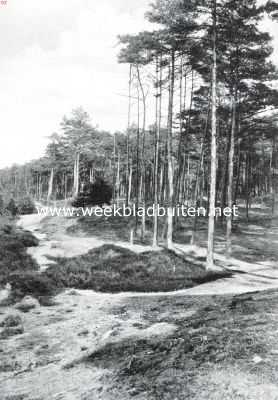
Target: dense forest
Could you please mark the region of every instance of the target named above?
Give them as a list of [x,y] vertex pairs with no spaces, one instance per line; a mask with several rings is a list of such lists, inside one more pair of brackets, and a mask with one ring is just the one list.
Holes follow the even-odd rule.
[[[82,107],[77,108],[69,115],[63,117],[58,132],[50,134],[45,156],[21,166],[15,165],[0,171],[0,190],[5,201],[25,196],[50,203],[56,200],[76,198],[89,183],[93,184],[99,177],[112,186],[113,203],[144,207],[151,204],[168,206],[169,213],[165,222],[167,247],[172,249],[175,220],[172,210],[178,204],[207,207],[212,211],[216,205],[231,207],[239,202],[244,202],[247,217],[252,202],[258,198],[268,202],[274,213],[278,173],[277,146],[278,70],[271,60],[273,51],[271,35],[262,29],[262,22],[267,18],[278,19],[277,4],[271,1],[259,6],[256,0],[156,0],[149,8],[146,17],[154,26],[153,30],[119,37],[119,62],[128,65],[127,122],[126,132],[111,133],[100,130],[92,124],[90,117]],[[215,218],[211,211],[208,221],[208,266],[213,266],[213,243]],[[153,245],[157,247],[162,233],[156,212],[152,222]],[[226,221],[227,254],[231,253],[232,215]],[[146,222],[143,218],[135,223],[140,225],[140,233],[144,234]],[[197,221],[195,217],[192,238],[193,244]]]

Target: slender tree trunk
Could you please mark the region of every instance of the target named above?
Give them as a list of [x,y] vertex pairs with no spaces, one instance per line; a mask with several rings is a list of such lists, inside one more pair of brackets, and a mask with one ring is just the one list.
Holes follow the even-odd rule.
[[131,110],[131,95],[132,75],[132,66],[130,63],[129,74],[129,79],[128,100],[128,122],[126,140],[126,203],[128,207],[130,200],[129,191],[130,193],[129,186],[129,176],[130,170],[129,172],[130,166],[130,142],[129,144],[130,138],[130,130]]
[[139,185],[140,181],[139,166],[140,162],[139,158],[140,154],[140,148],[139,150],[140,144],[140,100],[139,83],[137,79],[137,124],[136,145],[136,202],[135,206],[136,206],[135,227],[135,234],[137,234],[138,224],[138,217],[139,197]]
[[117,169],[116,186],[116,202],[118,208],[119,206],[120,189],[120,153],[118,150],[118,156]]
[[234,201],[236,205],[238,197],[239,192],[241,177],[242,163],[242,159],[240,147],[240,141],[238,139],[238,149],[237,166],[237,176],[235,188]]
[[73,192],[73,196],[76,197],[78,195],[79,191],[79,170],[80,154],[81,153],[77,152],[74,164],[74,179]]
[[115,204],[116,198],[116,134],[114,134],[113,141],[113,199],[113,204]]
[[[183,166],[183,161],[184,141],[184,130],[183,117],[182,113],[184,109],[183,82],[183,57],[181,57],[180,68],[180,72],[179,93],[179,135],[178,156],[178,171],[176,177],[175,191],[176,193],[176,200],[179,202],[181,188],[182,172],[181,173]],[[186,80],[186,75],[185,78]]]
[[[200,172],[203,172],[204,154],[204,150],[205,142],[207,135],[208,127],[209,123],[210,107],[211,99],[211,95],[210,93],[208,108],[205,125],[204,132],[201,141],[200,157],[197,168],[196,177],[196,181],[194,193],[194,200],[193,202],[196,209],[197,209],[198,205],[198,195],[200,194],[201,199],[200,204],[200,208],[202,205],[202,191],[200,186],[200,190],[199,191],[200,181]],[[195,242],[195,236],[197,228],[198,216],[196,212],[194,219],[194,223],[191,240],[191,241],[192,246]],[[203,184],[203,180],[201,180],[201,184]]]
[[187,163],[187,173],[186,186],[186,190],[187,204],[190,204],[190,190],[191,182],[190,175],[191,177],[190,160],[190,155],[188,152]]
[[50,202],[53,190],[53,186],[54,172],[54,168],[51,168],[51,170],[48,184],[48,188],[47,203],[49,204]]
[[38,197],[40,201],[42,198],[42,181],[41,174],[39,174],[38,185]]
[[244,189],[246,205],[246,218],[248,222],[249,217],[248,212],[249,214],[249,178],[248,174],[249,168],[249,155],[250,154],[246,153],[245,164],[245,170]]
[[169,97],[168,118],[167,141],[168,170],[168,199],[167,222],[167,246],[170,250],[173,246],[173,205],[174,207],[173,200],[174,195],[173,174],[173,159],[172,136],[173,114],[174,87],[175,77],[175,52],[176,51],[172,50],[171,55],[171,61],[169,70],[170,76]]
[[[143,113],[142,134],[142,149],[141,158],[142,162],[141,183],[142,181],[141,189],[140,194],[141,192],[141,200],[142,206],[145,210],[146,185],[146,170],[145,149],[145,145],[146,123],[146,97],[144,89],[141,78],[140,71],[138,65],[137,66],[137,72],[139,85],[142,96],[143,108]],[[141,232],[141,236],[143,240],[145,236],[145,229],[146,231],[145,224],[146,224],[145,211],[144,212],[142,217]]]
[[[158,200],[159,192],[158,194],[159,164],[159,158],[160,140],[161,118],[161,113],[162,91],[161,83],[162,81],[162,74],[161,55],[160,59],[156,61],[157,90],[156,95],[156,125],[155,130],[156,128],[155,135],[156,133],[155,142],[155,158],[154,181],[154,221],[153,242],[153,246],[155,249],[158,245]],[[161,173],[162,175],[162,168]],[[161,184],[162,187],[162,181]],[[160,75],[159,73],[160,70]]]
[[[221,183],[219,189],[220,193],[221,191],[221,206],[223,210],[226,207],[227,203],[227,190],[229,178],[229,161],[231,145],[231,132],[233,128],[232,124],[230,128],[230,133],[227,139],[227,141],[225,151],[225,159],[222,168],[221,167],[222,172]],[[224,216],[222,214],[221,218],[221,222],[223,222],[223,220]],[[233,125],[233,114],[231,119]]]
[[[189,141],[189,137],[191,130],[191,114],[193,106],[194,83],[194,72],[192,69],[191,76],[191,88],[190,99],[189,112],[187,125],[186,130],[183,134],[183,137],[181,151],[181,170],[180,168],[181,174],[181,178],[180,176],[181,184],[184,185],[185,184],[186,158],[185,156],[187,149]],[[186,195],[185,197],[186,192],[187,191],[183,190],[183,195],[182,197],[184,202]]]
[[66,201],[67,197],[67,175],[65,172],[64,177],[64,198]]
[[92,167],[90,167],[90,179],[89,177],[90,183],[94,183],[95,178],[94,175],[94,168]]
[[[232,124],[230,136],[229,160],[228,165],[228,181],[227,202],[228,206],[232,211],[233,201],[233,189],[234,167],[234,151],[235,139],[236,117],[236,94],[232,96]],[[226,237],[226,255],[229,256],[231,255],[232,247],[231,237],[232,233],[232,222],[233,218],[231,213],[227,218]]]
[[275,164],[276,148],[276,138],[275,133],[273,133],[272,144],[272,148],[270,164],[270,171],[271,177],[270,181],[271,183],[271,187],[272,203],[272,216],[274,215],[275,209],[275,170],[276,162]]
[[130,204],[131,198],[132,185],[132,181],[133,169],[132,161],[131,159],[130,168],[129,174],[128,187],[128,203],[126,204]]
[[163,162],[161,163],[160,174],[160,182],[158,190],[159,192],[158,197],[158,201],[163,202],[163,192],[164,186],[163,188],[164,183],[164,179],[165,171],[164,173],[165,167],[165,163]]
[[216,179],[217,157],[216,131],[217,129],[217,86],[217,66],[216,43],[216,0],[213,0],[213,8],[212,12],[213,24],[213,54],[212,77],[212,106],[211,139],[211,162],[210,185],[209,212],[208,233],[208,239],[207,262],[207,268],[213,268],[214,262],[214,241],[215,219],[215,210],[216,188]]

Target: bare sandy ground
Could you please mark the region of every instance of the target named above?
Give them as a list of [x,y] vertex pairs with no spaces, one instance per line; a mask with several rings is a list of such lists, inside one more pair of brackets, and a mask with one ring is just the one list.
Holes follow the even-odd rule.
[[25,399],[80,399],[87,395],[94,399],[106,399],[110,398],[107,393],[104,398],[103,392],[107,391],[105,380],[109,371],[101,370],[81,361],[85,359],[90,354],[107,343],[134,337],[148,337],[154,335],[164,336],[170,334],[175,330],[175,326],[167,323],[156,324],[149,326],[139,314],[127,315],[115,315],[112,308],[120,305],[121,301],[120,297],[103,294],[97,294],[91,291],[74,291],[70,290],[55,298],[55,305],[48,307],[40,307],[22,315],[25,333],[0,342],[2,365],[5,359],[7,371],[2,371],[0,381],[0,389],[4,399],[10,396],[20,396]]
[[[23,321],[24,333],[0,342],[1,369],[0,386],[1,399],[48,400],[76,400],[80,399],[107,400],[118,398],[125,400],[133,398],[128,388],[116,393],[109,390],[107,383],[112,372],[95,367],[85,362],[87,356],[107,343],[134,337],[147,338],[154,335],[160,336],[161,340],[176,329],[175,325],[164,323],[149,324],[140,313],[130,313],[125,311],[125,303],[129,297],[157,296],[200,295],[241,293],[278,287],[278,274],[275,262],[267,262],[254,265],[232,259],[226,260],[219,253],[216,258],[222,261],[227,268],[236,269],[246,274],[236,273],[233,278],[221,280],[178,292],[141,294],[135,293],[109,294],[101,294],[90,291],[69,290],[57,296],[54,305],[47,307],[37,307],[29,312],[20,314]],[[23,216],[19,222],[20,226],[33,232],[40,240],[40,245],[36,248],[30,248],[29,252],[38,262],[43,270],[50,262],[48,256],[70,257],[86,253],[90,249],[100,246],[105,242],[93,237],[72,237],[66,233],[66,229],[74,221],[70,219],[61,221],[61,219],[48,221],[47,230],[45,223],[39,215]],[[205,250],[199,247],[177,246],[177,250],[187,254],[204,255]],[[134,251],[141,252],[151,248],[119,242],[114,244],[128,248]],[[9,313],[19,313],[13,308],[1,308],[0,320]],[[115,308],[124,309],[120,314],[114,312]]]

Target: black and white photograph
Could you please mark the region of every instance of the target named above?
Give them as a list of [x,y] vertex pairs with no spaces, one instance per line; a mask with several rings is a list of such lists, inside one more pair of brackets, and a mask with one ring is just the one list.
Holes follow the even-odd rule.
[[3,400],[278,400],[278,0],[0,0],[0,396]]

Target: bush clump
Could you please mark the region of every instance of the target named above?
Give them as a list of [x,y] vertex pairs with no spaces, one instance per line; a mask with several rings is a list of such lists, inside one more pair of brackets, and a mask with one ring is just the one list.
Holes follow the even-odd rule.
[[190,264],[174,254],[166,250],[158,252],[146,252],[141,254],[137,254],[128,250],[112,245],[105,245],[99,248],[90,251],[85,255],[72,258],[61,258],[56,260],[57,264],[49,267],[44,273],[60,287],[71,287],[81,289],[91,289],[102,292],[138,291],[138,292],[165,291],[177,290],[192,287],[204,282],[211,281],[232,275],[224,271],[218,272],[208,272],[202,266]]
[[8,328],[12,327],[16,327],[20,325],[22,325],[22,318],[17,314],[8,314],[0,324],[0,327]]
[[0,227],[0,285],[3,285],[9,282],[9,276],[13,273],[17,271],[33,271],[38,270],[38,265],[27,252],[27,247],[36,246],[38,245],[38,241],[30,232],[18,229],[8,223]]
[[6,209],[9,213],[11,216],[15,217],[18,213],[18,208],[16,204],[14,199],[12,197],[9,202],[6,208]]
[[83,192],[79,193],[78,197],[72,202],[73,207],[99,206],[106,204],[110,204],[112,197],[112,190],[111,186],[102,179],[98,178],[94,183],[89,184],[84,187]]
[[17,202],[18,213],[21,215],[25,215],[32,214],[36,212],[36,208],[34,203],[32,199],[28,196],[24,197]]
[[3,340],[9,338],[9,337],[24,333],[23,322],[23,321],[20,315],[16,314],[8,314],[2,321],[0,324],[0,340]]
[[25,272],[17,271],[11,274],[10,274],[8,279],[12,289],[12,295],[14,300],[21,299],[27,296],[32,296],[38,299],[42,297],[47,297],[52,295],[56,292],[57,286],[53,280],[49,277],[44,274],[40,274],[35,271],[29,271]]

